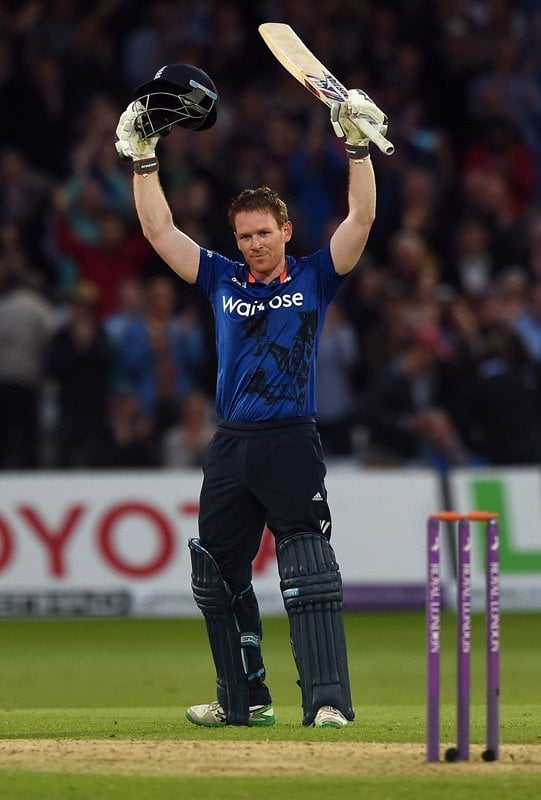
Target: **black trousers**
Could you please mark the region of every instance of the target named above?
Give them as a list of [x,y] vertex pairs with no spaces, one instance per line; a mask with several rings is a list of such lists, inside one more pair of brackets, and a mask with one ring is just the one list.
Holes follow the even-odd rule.
[[200,497],[199,534],[202,544],[215,558],[225,579],[234,593],[243,591],[250,583],[252,575],[252,562],[257,554],[265,524],[269,527],[278,544],[284,538],[300,532],[317,532],[331,538],[331,519],[324,480],[326,473],[320,438],[313,418],[306,417],[287,421],[241,425],[221,423],[205,454],[203,466],[204,478]]

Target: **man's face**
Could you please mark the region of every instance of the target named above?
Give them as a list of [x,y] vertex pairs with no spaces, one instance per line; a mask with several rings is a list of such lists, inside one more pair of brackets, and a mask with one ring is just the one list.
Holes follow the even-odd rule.
[[254,211],[243,212],[238,213],[235,219],[235,236],[239,249],[242,253],[253,275],[260,279],[273,278],[280,274],[284,268],[285,248],[286,243],[291,239],[292,227],[288,220],[281,228],[274,217],[270,212]]

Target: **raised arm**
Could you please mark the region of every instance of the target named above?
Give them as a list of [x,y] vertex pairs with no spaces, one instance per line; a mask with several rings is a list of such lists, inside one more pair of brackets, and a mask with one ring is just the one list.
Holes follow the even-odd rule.
[[380,140],[390,146],[385,152],[392,152],[392,145],[384,139],[387,129],[387,117],[366,94],[357,90],[349,90],[347,101],[334,104],[331,110],[331,121],[337,136],[345,136],[345,147],[349,162],[348,215],[335,231],[330,242],[332,256],[336,272],[342,275],[350,272],[357,264],[365,248],[376,211],[376,191],[375,178],[369,151],[370,139],[360,127],[359,122],[366,129],[367,123],[379,136]]
[[346,274],[356,266],[364,250],[375,217],[376,197],[375,176],[370,158],[366,157],[361,161],[354,161],[350,159],[348,201],[348,214],[332,235],[331,242],[331,253],[336,272],[340,274]]
[[170,208],[160,183],[158,173],[158,160],[155,154],[155,147],[160,137],[142,138],[135,125],[137,114],[136,103],[131,103],[121,116],[117,128],[117,137],[116,148],[121,157],[132,159],[134,168],[134,196],[137,213],[144,235],[158,254],[178,275],[189,283],[195,283],[198,273],[200,252],[199,245],[175,226]]
[[173,218],[158,177],[158,171],[149,174],[141,175],[134,173],[134,195],[136,208],[143,232],[146,237],[160,257],[182,278],[189,283],[195,283],[198,273],[200,253],[199,245],[174,225]]

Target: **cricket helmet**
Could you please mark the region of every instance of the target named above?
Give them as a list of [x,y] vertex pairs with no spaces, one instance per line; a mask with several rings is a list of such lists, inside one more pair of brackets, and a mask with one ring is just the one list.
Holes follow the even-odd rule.
[[216,123],[218,95],[215,84],[203,70],[189,64],[174,64],[161,67],[156,73],[153,79],[141,85],[134,90],[132,99],[139,102],[143,109],[138,116],[136,124],[145,138],[169,133],[173,124],[192,130],[206,130]]

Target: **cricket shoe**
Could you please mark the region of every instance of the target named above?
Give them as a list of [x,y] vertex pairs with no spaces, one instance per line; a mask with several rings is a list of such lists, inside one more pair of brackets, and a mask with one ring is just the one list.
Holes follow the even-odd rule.
[[347,726],[347,720],[339,710],[331,706],[321,706],[317,712],[314,721],[314,727],[324,727],[341,728]]
[[[188,720],[194,724],[207,727],[223,727],[228,725],[224,710],[218,700],[208,704],[195,705],[188,708],[185,715]],[[261,727],[275,725],[275,717],[272,704],[267,705],[260,705],[250,706],[249,713],[248,726],[255,727]]]

